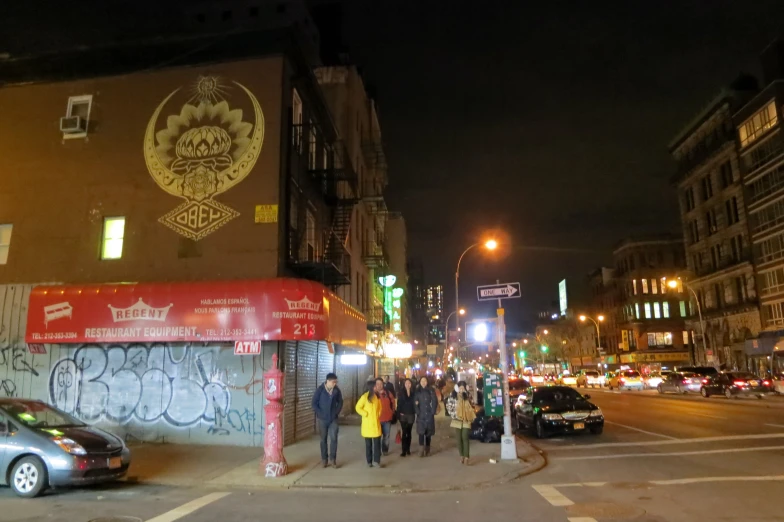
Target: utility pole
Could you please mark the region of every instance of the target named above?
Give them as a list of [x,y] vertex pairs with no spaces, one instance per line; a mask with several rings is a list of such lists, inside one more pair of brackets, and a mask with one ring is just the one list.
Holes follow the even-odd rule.
[[[497,321],[499,347],[500,365],[502,373],[502,390],[504,413],[504,435],[501,442],[501,460],[518,460],[515,437],[512,429],[509,393],[508,362],[505,334],[505,311],[502,305],[502,300],[498,298]],[[500,284],[500,280],[497,280],[497,284]]]

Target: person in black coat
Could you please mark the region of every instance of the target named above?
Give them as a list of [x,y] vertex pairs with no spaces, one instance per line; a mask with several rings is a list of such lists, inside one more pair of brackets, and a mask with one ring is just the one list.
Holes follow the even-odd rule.
[[325,382],[319,386],[313,396],[312,403],[312,408],[316,416],[320,437],[320,447],[323,467],[331,466],[337,468],[336,460],[339,426],[338,421],[343,405],[342,391],[337,386],[338,379],[335,373],[328,373]]
[[429,456],[431,439],[435,432],[435,418],[438,408],[438,400],[435,391],[425,376],[420,379],[420,386],[415,395],[417,417],[416,418],[417,431],[419,436],[420,453],[420,457]]
[[405,379],[397,400],[397,412],[402,432],[402,449],[401,458],[411,454],[410,450],[412,439],[412,430],[413,426],[416,421],[416,402],[413,381],[410,379]]

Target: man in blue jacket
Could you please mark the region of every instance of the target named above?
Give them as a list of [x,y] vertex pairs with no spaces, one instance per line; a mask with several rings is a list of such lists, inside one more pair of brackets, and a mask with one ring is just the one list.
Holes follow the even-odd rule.
[[[336,458],[339,426],[338,418],[343,406],[342,394],[337,385],[338,380],[336,374],[328,372],[325,382],[319,386],[313,396],[312,407],[316,415],[319,429],[321,453],[323,467],[331,466],[337,469]],[[327,440],[329,436],[329,454]]]

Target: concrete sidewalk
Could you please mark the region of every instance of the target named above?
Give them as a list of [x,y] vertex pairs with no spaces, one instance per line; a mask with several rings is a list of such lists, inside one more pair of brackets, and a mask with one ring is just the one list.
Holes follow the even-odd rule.
[[[258,472],[262,448],[224,446],[143,444],[132,446],[132,463],[127,480],[147,483],[186,486],[203,486],[248,488],[336,488],[358,490],[397,492],[417,492],[440,491],[480,487],[509,481],[542,468],[546,462],[537,450],[523,440],[517,439],[519,460],[515,462],[500,462],[500,444],[483,444],[477,441],[471,441],[471,463],[468,467],[461,465],[453,432],[448,426],[448,418],[438,418],[436,434],[431,445],[431,457],[420,458],[416,455],[400,457],[401,447],[393,442],[389,456],[382,457],[382,468],[368,468],[365,459],[365,444],[360,435],[358,418],[348,418],[341,425],[339,437],[338,469],[322,468],[317,436],[286,447],[284,451],[289,467],[288,476],[273,479],[265,477]],[[417,453],[416,439],[411,451]],[[498,463],[491,463],[489,459],[496,459]]]

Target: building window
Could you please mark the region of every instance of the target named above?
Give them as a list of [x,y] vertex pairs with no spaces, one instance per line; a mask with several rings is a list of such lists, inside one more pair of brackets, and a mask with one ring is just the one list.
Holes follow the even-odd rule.
[[672,346],[673,342],[673,337],[672,332],[648,332],[647,334],[649,347],[659,347]]
[[[774,270],[760,274],[760,295],[769,295],[784,291],[784,268],[779,268]],[[736,280],[739,288],[743,288],[743,278],[739,276]]]
[[731,225],[739,222],[739,214],[737,201],[737,197],[733,197],[725,202],[725,207],[727,218],[727,224]]
[[635,309],[635,315],[636,319],[640,319],[640,310],[639,303],[635,303],[634,307]]
[[756,248],[758,249],[758,259],[760,263],[763,263],[771,261],[784,257],[784,234],[781,233],[773,237],[765,240],[758,244]]
[[667,279],[666,277],[662,277],[660,280],[661,293],[664,294],[667,292]]
[[658,289],[657,280],[655,279],[651,279],[651,286],[652,294],[656,294],[658,293]]
[[79,96],[71,96],[68,101],[67,112],[66,114],[68,118],[79,117],[80,120],[81,132],[63,132],[63,138],[78,138],[85,137],[87,133],[90,116],[92,101],[92,95],[81,95]]
[[651,307],[650,303],[647,302],[645,303],[644,304],[645,318],[647,319],[651,319]]
[[316,261],[316,223],[315,218],[309,210],[306,213],[306,231],[305,235],[306,239],[306,259],[309,261]]
[[636,295],[638,294],[637,285],[637,281],[635,278],[633,281],[633,294]]
[[780,199],[778,201],[766,206],[759,211],[752,214],[750,214],[751,228],[752,232],[756,233],[761,232],[778,225],[784,222],[784,200]]
[[105,260],[114,259],[120,259],[122,255],[124,235],[125,217],[108,217],[104,219],[101,258]]
[[718,228],[718,224],[717,222],[715,209],[712,209],[705,214],[708,235],[711,235],[717,232]]
[[743,256],[743,236],[739,235],[730,240],[731,253],[733,262],[737,263],[741,261]]
[[317,165],[318,141],[318,134],[314,122],[310,119],[309,126],[308,156],[308,168],[311,170],[315,170]]
[[726,161],[719,167],[722,190],[730,186],[733,182],[732,166],[730,161]]
[[781,140],[773,139],[768,139],[744,155],[742,159],[747,172],[750,173],[766,164],[771,159],[779,155],[784,147],[782,144]]
[[686,302],[682,301],[680,301],[679,304],[680,316],[683,317],[687,317],[686,304]]
[[294,149],[298,152],[302,153],[303,132],[302,127],[303,121],[303,106],[302,101],[296,89],[292,90],[292,114],[293,132],[292,136]]
[[688,331],[684,331],[682,332],[683,336],[683,342],[684,346],[688,346],[690,344],[689,341],[689,335]]
[[752,143],[760,137],[769,129],[775,126],[778,122],[775,101],[771,101],[764,107],[743,123],[739,128],[739,135],[742,148]]
[[669,302],[664,302],[662,303],[663,315],[664,318],[670,318],[670,313]]
[[749,185],[749,204],[755,203],[780,189],[784,184],[784,165],[780,165],[767,173]]
[[715,245],[710,248],[712,268],[716,270],[720,267],[722,254],[721,249],[721,244]]
[[661,317],[660,303],[659,302],[655,302],[653,303],[654,317],[656,319],[660,319]]
[[771,305],[766,305],[763,307],[765,314],[765,321],[767,326],[784,326],[784,311],[782,308],[783,303],[779,302]]
[[10,247],[13,224],[2,224],[0,227],[0,265],[4,265],[7,263]]
[[642,279],[642,293],[645,294],[649,294],[648,281],[647,279]]
[[684,192],[684,201],[685,207],[687,212],[693,210],[695,207],[694,192],[693,187],[688,187]]
[[713,195],[713,191],[711,177],[709,173],[702,179],[701,183],[702,193],[702,197],[703,201],[709,200]]
[[700,241],[699,229],[699,225],[697,220],[691,220],[689,227],[689,234],[690,244],[694,244]]

